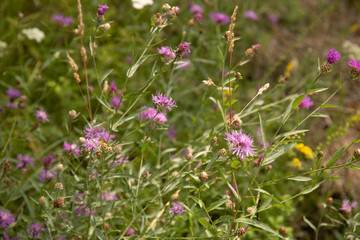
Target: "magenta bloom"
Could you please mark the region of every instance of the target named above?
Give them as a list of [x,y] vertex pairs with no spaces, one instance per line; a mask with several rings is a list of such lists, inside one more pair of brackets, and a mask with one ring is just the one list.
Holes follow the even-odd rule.
[[129,228],[125,233],[125,236],[131,236],[135,234],[135,230],[133,228]]
[[10,211],[4,208],[0,209],[0,230],[2,227],[2,229],[6,228],[5,229],[11,225],[15,220],[15,219],[10,212]]
[[129,162],[129,157],[125,157],[120,154],[118,155],[116,155],[116,159],[118,159],[114,161],[112,165],[112,166],[116,166],[122,163]]
[[107,10],[108,9],[110,8],[105,4],[106,5],[100,5],[99,3],[98,8],[98,15],[103,16]]
[[8,103],[6,105],[7,108],[12,109],[17,109],[18,107],[18,105],[16,103],[12,102]]
[[145,109],[147,109],[146,110],[142,112],[138,118],[142,121],[150,121],[154,122],[163,123],[167,122],[167,120],[166,116],[162,112],[158,112],[156,109],[149,107],[144,106],[139,110]]
[[304,108],[309,109],[312,105],[313,107],[314,103],[309,96],[306,95],[302,101],[299,105],[300,108]]
[[245,11],[244,15],[245,17],[245,18],[257,21],[258,19],[259,21],[259,17],[258,16],[254,11],[250,10],[249,11]]
[[101,147],[101,143],[99,139],[97,138],[89,138],[91,139],[86,139],[82,146],[87,150],[90,151],[98,151],[100,148]]
[[[77,216],[80,217],[83,215],[86,217],[88,217],[90,214],[90,210],[87,206],[87,203],[82,203],[84,204],[77,204],[75,210]],[[95,210],[92,210],[91,213],[93,215],[95,215]]]
[[44,223],[33,223],[28,227],[28,231],[27,231],[29,235],[33,238],[37,239],[41,239],[41,232],[45,232]]
[[48,116],[46,112],[41,110],[37,110],[35,114],[36,117],[38,122],[41,123],[45,122],[45,121],[49,122]]
[[331,64],[335,63],[340,60],[341,56],[337,51],[336,49],[332,48],[329,52],[328,54],[327,61],[330,65]]
[[261,45],[259,44],[254,44],[253,46],[252,44],[252,48],[254,51],[258,51],[260,49]]
[[170,128],[167,132],[168,137],[171,139],[175,139],[177,135],[177,130],[176,132],[175,126],[173,123]]
[[76,155],[74,156],[79,156],[80,154],[80,148],[76,145],[78,144],[73,143],[69,144],[71,143],[64,142],[63,148],[65,148],[63,149],[69,153],[69,157],[72,154]]
[[19,167],[28,169],[28,165],[32,165],[30,166],[34,167],[34,158],[30,157],[29,155],[25,155],[23,156],[22,154],[18,154],[17,159],[21,160],[21,161],[17,166]]
[[353,207],[354,209],[357,205],[357,203],[355,200],[350,206],[349,201],[350,200],[343,200],[342,207],[339,209],[348,213],[351,213]]
[[6,93],[11,100],[12,100],[16,99],[21,96],[21,94],[20,90],[19,90],[15,88],[9,88],[6,92]]
[[178,214],[180,217],[182,213],[187,212],[187,210],[185,210],[183,205],[179,202],[174,202],[176,203],[172,203],[172,208],[170,208],[170,213],[173,215]]
[[42,182],[43,182],[47,179],[55,179],[57,176],[58,172],[54,170],[42,170],[40,173],[39,177],[37,178]]
[[165,110],[165,108],[171,111],[173,107],[177,107],[175,102],[171,97],[167,97],[163,94],[159,92],[158,91],[156,95],[152,95],[152,100],[155,106],[161,111]]
[[110,88],[110,93],[108,94],[112,95],[116,94],[115,93],[119,91],[119,89],[117,87],[115,82],[113,81],[112,81],[109,86]]
[[60,23],[64,26],[68,26],[75,20],[70,16],[66,17],[61,14],[54,14],[51,19],[54,20],[58,21]]
[[189,60],[181,60],[183,61],[178,61],[177,69],[178,68],[182,70],[185,70],[193,65],[191,61]]
[[54,153],[51,153],[51,154],[43,158],[42,160],[44,164],[44,165],[49,166],[53,164],[52,160],[56,159],[55,158],[55,157]]
[[112,200],[117,200],[118,198],[116,194],[117,193],[113,193],[110,191],[108,191],[102,194],[102,199],[105,200],[111,201]]
[[89,127],[85,127],[85,137],[89,139],[98,139],[102,141],[107,142],[112,141],[115,137],[115,135],[109,133],[111,132],[106,131],[105,128],[101,127],[102,126],[99,126],[91,128]]
[[278,24],[279,20],[277,16],[275,15],[269,15],[268,18],[269,22],[271,22],[273,24]]
[[115,96],[112,98],[112,102],[114,103],[110,104],[110,107],[115,109],[124,104],[123,103],[121,100],[122,99],[121,96]]
[[182,42],[184,43],[179,44],[176,51],[176,55],[180,57],[184,57],[188,56],[191,52],[191,50],[189,48],[191,43],[186,42]]
[[230,21],[230,17],[227,15],[223,13],[217,12],[211,12],[213,13],[209,13],[211,14],[209,15],[211,19],[218,23],[222,23],[220,24],[225,25],[229,23]]
[[354,59],[350,59],[350,62],[349,60],[348,65],[352,67],[358,71],[360,71],[360,62],[358,62]]
[[190,12],[192,13],[196,13],[194,14],[198,13],[202,14],[204,11],[204,10],[200,5],[192,4],[191,4],[190,8]]
[[233,155],[234,154],[236,155],[240,158],[239,159],[244,161],[246,157],[250,156],[254,156],[256,154],[256,150],[254,149],[253,140],[250,136],[244,133],[243,132],[241,128],[239,131],[235,130],[232,130],[231,133],[225,133],[225,140],[227,140],[230,147]]
[[175,57],[172,52],[170,48],[166,46],[167,47],[163,47],[162,45],[162,47],[157,49],[159,54],[164,55],[166,61],[170,61],[170,60],[175,58]]
[[132,56],[131,55],[127,55],[125,59],[126,62],[131,63],[132,63]]

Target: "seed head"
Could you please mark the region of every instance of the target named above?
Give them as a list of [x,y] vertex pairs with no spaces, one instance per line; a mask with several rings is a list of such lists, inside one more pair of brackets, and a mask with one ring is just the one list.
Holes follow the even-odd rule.
[[3,169],[6,171],[7,171],[11,169],[11,162],[9,160],[5,160],[2,164]]
[[77,83],[80,84],[81,82],[80,76],[75,72],[74,75],[74,77]]
[[63,184],[59,182],[60,183],[56,183],[55,185],[55,189],[57,190],[61,190],[59,191],[63,190]]
[[242,79],[242,76],[240,72],[236,72],[235,77],[235,78],[239,80],[240,79]]
[[20,109],[24,109],[26,107],[27,103],[28,100],[26,96],[22,95],[24,96],[20,96],[18,104],[18,106]]
[[75,119],[77,114],[78,113],[74,110],[70,110],[68,114],[70,119]]
[[264,91],[265,91],[269,88],[270,84],[268,83],[265,84],[265,85],[258,90],[258,95],[262,95]]
[[64,203],[64,198],[60,197],[61,198],[56,199],[53,204],[54,206],[54,208],[59,208],[63,207],[65,202]]
[[211,143],[217,143],[218,139],[215,135],[214,138],[213,136],[211,141],[213,142]]
[[73,59],[69,54],[67,51],[67,56],[68,62],[71,68],[76,72],[78,71],[78,67],[74,60]]
[[61,163],[57,165],[57,169],[58,171],[62,171],[64,168],[63,163],[62,165]]
[[240,237],[245,234],[248,228],[248,227],[243,228],[242,226],[241,228],[237,229],[236,233],[238,237],[239,236]]
[[186,160],[190,161],[192,159],[193,155],[191,152],[187,154],[185,158],[186,158]]

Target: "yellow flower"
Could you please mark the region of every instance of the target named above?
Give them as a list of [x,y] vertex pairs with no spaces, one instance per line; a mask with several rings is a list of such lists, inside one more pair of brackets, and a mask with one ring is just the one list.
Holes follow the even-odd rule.
[[304,146],[301,152],[304,154],[307,159],[312,159],[313,157],[313,152],[311,148],[307,146]]
[[302,165],[300,159],[298,158],[294,158],[292,162],[294,167],[300,170],[302,169]]
[[301,151],[305,145],[302,143],[298,143],[300,144],[296,144],[295,149],[296,147],[296,150],[300,151],[301,153]]
[[224,101],[228,101],[226,100],[231,96],[232,90],[224,90],[223,93],[223,97]]
[[359,29],[359,25],[355,23],[356,24],[351,25],[350,32],[352,33],[356,33]]

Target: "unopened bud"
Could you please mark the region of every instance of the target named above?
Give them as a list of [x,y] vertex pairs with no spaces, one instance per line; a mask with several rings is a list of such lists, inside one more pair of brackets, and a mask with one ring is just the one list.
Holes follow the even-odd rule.
[[69,116],[69,118],[74,119],[76,118],[77,114],[78,113],[74,110],[70,110],[68,114]]
[[163,5],[162,8],[164,11],[167,11],[171,9],[171,6],[170,5],[166,3],[166,4]]
[[63,184],[59,182],[60,183],[56,183],[55,185],[55,189],[57,190],[61,190],[59,191],[63,190]]
[[82,143],[85,143],[86,139],[83,137],[79,137],[79,141]]
[[185,158],[187,159],[185,160],[189,160],[188,161],[192,159],[193,155],[192,153],[188,153]]
[[327,73],[331,71],[331,64],[326,61],[321,67],[321,72],[323,73]]
[[271,166],[273,165],[268,165],[267,168],[270,172],[271,171],[273,167]]
[[105,223],[104,226],[104,227],[107,231],[110,227],[109,223]]
[[324,157],[324,152],[323,151],[319,151],[317,155],[319,158]]
[[229,199],[228,198],[227,203],[228,207],[232,210],[236,209],[235,208],[235,203],[233,202]]
[[143,174],[144,177],[147,178],[150,176],[150,172],[148,171],[144,171]]
[[108,82],[109,81],[105,80],[102,92],[103,94],[107,92],[109,88]]
[[171,200],[173,201],[177,201],[179,198],[179,191],[175,192],[175,193],[171,195]]
[[279,233],[283,236],[287,236],[287,233],[285,227],[281,227],[279,230]]
[[177,171],[173,171],[175,172],[172,172],[172,177],[177,177],[178,176],[178,172]]
[[103,25],[103,28],[106,30],[104,31],[108,31],[111,27],[112,26],[108,23],[107,23]]
[[11,162],[9,160],[5,160],[2,164],[2,168],[6,171],[10,170],[11,168]]
[[248,215],[249,214],[253,214],[255,211],[253,207],[248,207],[247,210]]
[[61,163],[57,165],[57,169],[58,171],[62,171],[64,168],[63,163],[62,165]]
[[236,72],[235,77],[235,78],[239,80],[240,79],[242,79],[242,76],[240,72]]
[[202,182],[206,182],[208,178],[208,174],[205,172],[201,172],[199,175],[199,180]]
[[262,93],[267,90],[269,88],[270,84],[268,83],[265,84],[265,85],[258,90],[258,95],[264,94]]
[[45,202],[45,197],[43,196],[41,196],[38,201],[39,201],[39,204],[43,205]]
[[64,198],[60,197],[61,198],[56,199],[53,204],[54,208],[60,208],[64,206],[64,200],[65,202]]
[[212,143],[217,143],[218,140],[216,136],[215,135],[212,139]]
[[226,150],[227,149],[223,148],[219,150],[219,154],[222,156],[226,155]]
[[110,212],[106,212],[105,216],[107,217],[111,217],[112,215],[112,213]]
[[247,227],[243,228],[242,226],[241,228],[237,229],[236,233],[238,237],[239,236],[240,237],[245,234],[247,229],[249,228]]
[[354,157],[356,158],[360,158],[360,149],[356,149],[353,154]]
[[326,200],[326,204],[331,205],[333,204],[333,199],[334,198],[330,197]]

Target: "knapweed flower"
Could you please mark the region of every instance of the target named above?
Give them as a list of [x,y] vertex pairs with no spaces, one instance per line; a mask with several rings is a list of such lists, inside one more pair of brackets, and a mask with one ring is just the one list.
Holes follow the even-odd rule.
[[168,122],[167,121],[166,115],[161,112],[159,112],[154,108],[144,106],[140,108],[140,110],[147,109],[141,113],[139,117],[139,120],[144,121],[148,121],[162,123]]
[[65,148],[63,149],[69,153],[69,157],[72,154],[76,155],[74,156],[79,156],[80,154],[80,148],[76,145],[78,144],[72,143],[70,143],[64,142],[63,148]]
[[43,182],[48,179],[55,179],[57,176],[58,172],[54,170],[42,170],[39,175],[38,179],[42,182]]
[[108,191],[102,194],[102,199],[105,200],[111,201],[112,200],[117,200],[118,198],[116,194],[117,193],[113,193],[110,191]]
[[8,103],[6,105],[7,108],[12,109],[17,109],[18,107],[18,105],[16,103],[12,102]]
[[246,157],[250,156],[254,156],[256,154],[256,150],[254,149],[253,140],[250,136],[244,133],[243,132],[241,128],[239,131],[235,130],[232,130],[231,133],[225,133],[225,140],[227,140],[233,155],[234,154],[236,155],[240,158],[239,159],[244,161]]
[[86,139],[82,146],[87,150],[90,151],[96,151],[100,149],[101,145],[101,143],[99,139],[97,138],[89,138],[91,139]]
[[125,233],[125,236],[131,236],[135,234],[135,230],[133,228],[129,228]]
[[38,122],[41,123],[46,122],[44,121],[49,122],[48,116],[46,112],[42,110],[36,110],[35,116],[36,116]]
[[161,111],[167,109],[170,111],[171,111],[173,107],[177,107],[175,101],[170,97],[168,97],[163,94],[159,92],[158,91],[156,95],[152,95],[152,100],[155,106]]
[[178,69],[185,70],[193,65],[191,61],[189,60],[180,60],[182,61],[178,61],[177,64],[176,69]]
[[351,210],[357,206],[357,202],[355,200],[350,206],[349,201],[350,200],[343,200],[342,207],[339,209],[345,212],[347,214],[349,214],[353,211]]
[[209,15],[211,19],[218,23],[222,23],[220,24],[225,25],[229,23],[230,21],[230,16],[227,15],[223,13],[217,12],[211,12],[213,13],[209,13],[211,14]]
[[128,55],[125,57],[125,61],[129,63],[132,63],[132,56],[130,55]]
[[20,97],[21,95],[21,94],[20,90],[19,90],[15,88],[9,88],[6,92],[6,93],[11,100],[14,100]]
[[26,155],[18,154],[17,159],[21,160],[21,162],[19,162],[17,166],[19,167],[28,169],[28,165],[30,165],[34,167],[34,158],[33,158],[28,155]]
[[306,95],[302,101],[299,105],[300,108],[304,108],[309,109],[312,105],[313,107],[314,103],[309,96]]
[[99,3],[98,8],[98,12],[96,13],[100,16],[103,16],[107,10],[108,9],[110,8],[105,4],[106,5],[100,5]]
[[189,48],[191,43],[186,42],[182,42],[184,43],[179,44],[176,50],[176,56],[181,57],[179,58],[188,56],[191,52],[191,50]]
[[252,44],[252,48],[254,51],[258,51],[260,49],[261,45],[259,44],[254,44],[253,46]]
[[245,17],[245,18],[257,21],[258,19],[259,21],[259,17],[258,16],[254,11],[250,10],[249,11],[245,11],[244,15]]
[[5,229],[9,227],[15,220],[15,219],[12,215],[9,210],[2,208],[0,208],[0,228]]
[[54,153],[51,153],[51,154],[43,158],[42,160],[44,164],[44,166],[48,167],[52,165],[54,163],[51,161],[55,159],[55,157]]
[[115,96],[113,97],[112,98],[112,104],[111,102],[110,107],[115,109],[124,104],[123,103],[121,100],[122,99],[121,96]]
[[191,4],[190,8],[190,12],[193,13],[200,13],[200,14],[204,12],[204,9],[199,5],[195,4]]
[[111,134],[102,127],[100,126],[96,126],[98,127],[91,127],[93,128],[87,127],[85,127],[85,138],[92,139],[97,139],[101,141],[107,142],[112,141],[115,137],[115,135]]
[[110,90],[109,95],[112,96],[116,94],[119,90],[117,87],[115,82],[113,81],[112,81],[109,86],[110,88]]
[[175,125],[173,124],[169,127],[171,128],[167,131],[167,135],[169,138],[174,140],[176,138],[177,134],[177,130],[175,129]]
[[28,29],[23,29],[22,32],[29,40],[34,40],[39,43],[45,38],[45,36],[44,32],[43,32],[37,28],[26,28]]
[[349,66],[350,66],[357,70],[358,71],[360,71],[360,62],[359,62],[352,58],[352,59],[349,60],[348,65]]
[[44,223],[33,223],[28,227],[28,231],[27,231],[29,235],[33,238],[37,239],[41,239],[41,232],[45,232]]
[[173,215],[178,214],[180,217],[182,213],[187,212],[187,210],[185,210],[183,205],[179,202],[174,202],[176,203],[172,203],[172,208],[170,208],[170,213]]
[[68,16],[66,17],[61,14],[54,14],[51,19],[59,22],[60,23],[64,26],[68,26],[75,20],[70,16]]
[[129,157],[125,157],[120,154],[118,155],[116,155],[116,156],[115,160],[116,159],[113,163],[112,166],[116,166],[122,163],[130,162],[129,161]]
[[170,48],[170,47],[165,46],[165,47],[163,46],[157,49],[159,54],[164,55],[164,58],[166,62],[170,61],[170,60],[175,58],[175,57],[172,52]]
[[341,56],[337,51],[336,49],[332,48],[329,52],[328,54],[327,61],[330,65],[331,64],[335,63],[340,60]]
[[153,4],[153,0],[132,0],[132,4],[135,9],[141,9],[145,7],[147,5],[151,5]]

